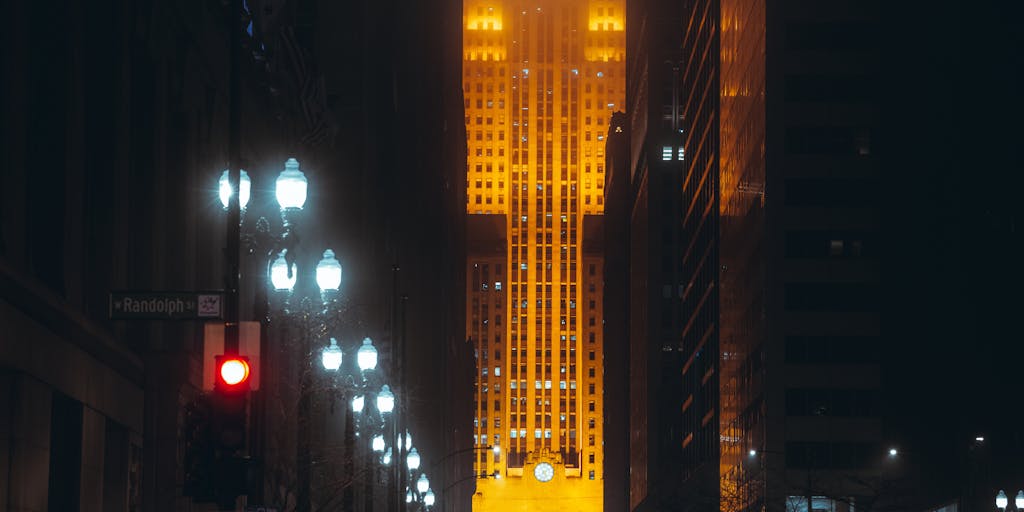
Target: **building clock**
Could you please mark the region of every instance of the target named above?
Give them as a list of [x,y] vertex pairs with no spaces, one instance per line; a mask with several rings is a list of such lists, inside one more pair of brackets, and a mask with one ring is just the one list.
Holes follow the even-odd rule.
[[554,474],[554,470],[553,466],[549,463],[545,462],[541,462],[536,465],[534,469],[534,475],[537,480],[541,482],[547,482],[553,479]]

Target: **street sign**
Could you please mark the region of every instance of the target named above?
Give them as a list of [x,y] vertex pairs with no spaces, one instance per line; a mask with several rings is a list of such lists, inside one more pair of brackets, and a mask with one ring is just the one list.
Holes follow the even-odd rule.
[[206,291],[200,292],[192,291],[176,292],[172,291],[140,292],[112,291],[110,295],[109,306],[109,317],[115,320],[178,320],[217,319],[222,317],[224,293],[219,291]]

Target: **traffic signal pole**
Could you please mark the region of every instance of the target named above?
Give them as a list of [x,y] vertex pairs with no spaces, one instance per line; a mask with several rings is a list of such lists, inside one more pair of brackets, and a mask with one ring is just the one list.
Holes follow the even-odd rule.
[[234,356],[238,355],[239,345],[239,285],[240,263],[240,226],[241,222],[240,201],[240,79],[239,75],[240,67],[241,38],[240,15],[242,11],[242,0],[232,0],[230,5],[229,28],[229,58],[228,95],[229,99],[228,120],[229,127],[228,144],[229,179],[232,190],[228,206],[226,238],[225,315],[225,355]]

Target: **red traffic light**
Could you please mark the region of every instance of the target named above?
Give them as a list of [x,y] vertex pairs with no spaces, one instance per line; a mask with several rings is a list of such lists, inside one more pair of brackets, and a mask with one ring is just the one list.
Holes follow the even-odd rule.
[[249,379],[251,373],[248,358],[243,356],[222,356],[216,356],[216,387],[224,391],[244,391],[248,389]]

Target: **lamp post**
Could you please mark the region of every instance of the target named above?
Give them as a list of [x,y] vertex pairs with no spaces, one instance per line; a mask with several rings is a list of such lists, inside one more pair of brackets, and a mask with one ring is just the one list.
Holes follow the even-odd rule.
[[[267,357],[269,346],[266,333],[269,316],[269,304],[265,278],[270,278],[276,289],[291,289],[295,283],[294,247],[298,239],[294,232],[295,217],[305,203],[307,181],[295,158],[289,158],[277,181],[277,197],[280,208],[283,228],[280,234],[272,234],[269,221],[262,217],[256,222],[254,232],[243,234],[244,216],[251,198],[251,180],[247,172],[240,168],[238,125],[237,30],[232,30],[231,75],[232,84],[229,145],[229,168],[221,173],[218,186],[221,203],[227,213],[227,236],[225,254],[225,355],[238,355],[239,346],[238,317],[240,270],[240,251],[244,241],[249,254],[260,253],[265,257],[259,263],[266,269],[273,254],[283,255],[284,275],[258,272],[260,283],[255,288],[255,309],[263,327],[260,331],[261,374],[266,376],[272,358]],[[266,414],[266,389],[254,394],[250,441],[250,452],[261,464],[265,454]],[[263,503],[263,478],[259,477],[257,488],[250,493],[250,503]]]

